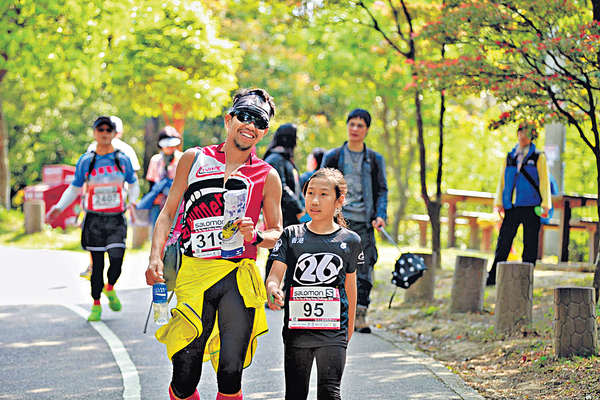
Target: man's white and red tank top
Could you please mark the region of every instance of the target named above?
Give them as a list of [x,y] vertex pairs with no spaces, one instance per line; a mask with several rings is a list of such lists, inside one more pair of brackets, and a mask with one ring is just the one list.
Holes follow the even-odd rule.
[[[209,146],[197,149],[200,153],[191,168],[188,177],[188,187],[184,195],[184,209],[183,224],[181,234],[181,245],[186,256],[212,259],[220,257],[223,221],[223,193],[228,190],[247,190],[246,212],[245,216],[249,217],[257,224],[262,206],[264,185],[268,174],[272,167],[252,153],[246,161],[224,181],[225,165],[225,155],[222,144]],[[240,258],[256,259],[257,251],[256,246],[245,242],[244,251]]]

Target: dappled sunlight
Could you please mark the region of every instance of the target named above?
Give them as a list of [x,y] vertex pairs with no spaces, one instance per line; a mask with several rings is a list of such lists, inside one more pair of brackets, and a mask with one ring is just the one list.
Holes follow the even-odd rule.
[[50,392],[56,390],[52,388],[38,388],[40,389],[35,389],[29,390],[25,393],[28,393],[37,394]]
[[73,346],[68,349],[71,351],[99,351],[99,345],[86,345],[82,346]]
[[16,342],[4,345],[6,346],[4,347],[13,348],[24,348],[37,347],[58,346],[63,345],[66,343],[63,341],[36,341],[32,342]]
[[115,365],[112,361],[110,362],[94,365],[93,368],[96,369],[109,369],[114,368]]
[[282,397],[273,397],[279,394],[279,392],[260,392],[258,393],[254,393],[248,394],[244,393],[244,398],[249,399],[262,399],[277,400],[281,400],[284,398]]
[[398,358],[398,353],[384,352],[380,352],[378,353],[374,353],[370,355],[369,354],[369,358]]

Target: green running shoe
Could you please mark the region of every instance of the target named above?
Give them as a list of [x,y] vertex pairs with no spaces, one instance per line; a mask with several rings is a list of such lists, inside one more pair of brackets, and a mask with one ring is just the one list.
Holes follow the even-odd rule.
[[116,294],[116,292],[114,289],[109,291],[104,288],[103,289],[103,293],[108,297],[110,309],[114,311],[120,311],[122,307],[121,303]]
[[98,321],[102,320],[101,319],[101,314],[102,310],[101,305],[93,305],[91,311],[91,312],[87,320],[91,322]]

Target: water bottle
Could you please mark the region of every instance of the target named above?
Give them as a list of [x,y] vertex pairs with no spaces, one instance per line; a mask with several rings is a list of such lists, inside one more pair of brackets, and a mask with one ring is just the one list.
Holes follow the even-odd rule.
[[224,204],[224,223],[222,231],[221,257],[227,259],[242,256],[244,249],[244,239],[235,221],[243,217],[246,211],[246,207],[247,189],[229,190],[223,194]]
[[169,319],[169,314],[167,298],[167,287],[165,283],[155,283],[152,288],[153,299],[154,321],[157,325],[163,325],[167,323]]

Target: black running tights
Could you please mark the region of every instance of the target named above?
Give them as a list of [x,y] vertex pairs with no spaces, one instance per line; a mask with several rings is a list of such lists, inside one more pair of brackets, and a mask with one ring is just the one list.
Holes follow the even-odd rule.
[[[92,251],[91,253],[93,266],[90,280],[91,282],[91,295],[94,300],[99,300],[104,286],[104,251]],[[123,260],[125,249],[123,248],[112,248],[107,250],[110,264],[107,274],[108,280],[108,284],[113,285],[116,283],[121,274]]]
[[218,317],[220,344],[220,349],[217,376],[218,390],[224,394],[234,394],[240,392],[243,366],[253,326],[255,309],[246,307],[237,286],[236,269],[205,291],[202,312],[202,334],[187,346],[172,356],[173,371],[171,387],[175,395],[179,398],[187,398],[193,394],[200,380],[202,369],[204,351],[208,338],[212,332],[218,310]]
[[337,345],[309,348],[294,347],[285,345],[284,356],[285,384],[285,400],[306,400],[309,392],[309,385],[312,366],[315,359],[317,368],[317,400],[341,400],[340,386],[346,359],[346,347]]

